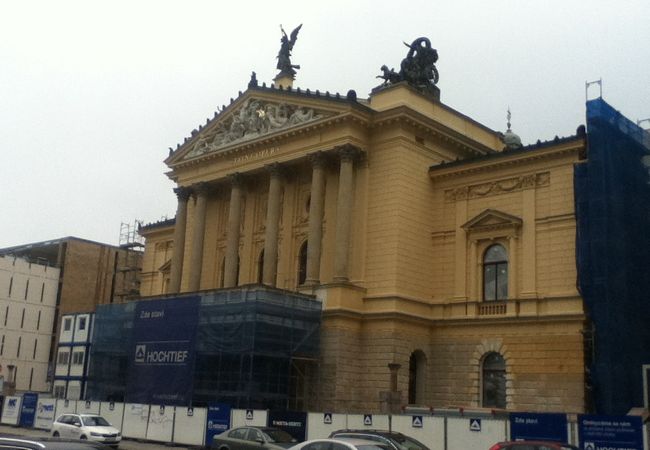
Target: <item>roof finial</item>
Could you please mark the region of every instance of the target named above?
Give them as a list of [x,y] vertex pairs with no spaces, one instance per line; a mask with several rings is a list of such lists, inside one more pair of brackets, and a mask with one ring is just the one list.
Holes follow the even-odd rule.
[[508,105],[507,114],[507,130],[510,131],[511,131],[511,121],[510,123],[511,117],[511,112],[509,107]]

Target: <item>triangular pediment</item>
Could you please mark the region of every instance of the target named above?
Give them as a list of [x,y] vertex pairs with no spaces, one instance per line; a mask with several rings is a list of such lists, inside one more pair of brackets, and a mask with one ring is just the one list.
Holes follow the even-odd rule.
[[523,220],[518,217],[493,209],[486,209],[461,227],[467,231],[479,231],[495,229],[512,228],[517,228],[521,226]]
[[274,89],[272,93],[250,88],[235,101],[215,115],[213,119],[192,132],[192,136],[176,149],[165,162],[169,165],[215,153],[273,135],[278,134],[334,117],[344,111],[346,107],[341,105],[343,99],[315,94],[304,94],[304,99],[298,94]]
[[159,267],[158,271],[162,273],[169,273],[171,268],[171,259],[167,261],[164,264]]

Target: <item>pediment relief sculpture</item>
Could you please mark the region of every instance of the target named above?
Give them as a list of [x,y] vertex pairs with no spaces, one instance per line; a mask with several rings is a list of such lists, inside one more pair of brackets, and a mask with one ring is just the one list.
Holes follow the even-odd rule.
[[249,99],[238,109],[226,119],[217,123],[213,128],[200,135],[190,151],[183,157],[186,159],[213,152],[228,145],[256,138],[283,129],[301,125],[321,118],[331,116],[332,114],[319,111],[299,105],[269,102],[257,99]]

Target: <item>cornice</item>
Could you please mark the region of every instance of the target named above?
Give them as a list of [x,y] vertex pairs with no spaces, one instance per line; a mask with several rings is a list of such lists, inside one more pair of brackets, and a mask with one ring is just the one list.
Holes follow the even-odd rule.
[[377,128],[382,127],[396,123],[410,126],[445,143],[460,149],[474,156],[483,156],[496,153],[494,149],[479,143],[459,132],[438,122],[431,118],[404,105],[402,105],[394,108],[376,113],[372,121],[371,128]]
[[442,180],[453,177],[464,175],[484,172],[511,166],[517,166],[530,163],[535,161],[539,161],[562,157],[575,153],[577,154],[584,148],[585,144],[584,138],[577,136],[574,140],[556,145],[540,147],[528,147],[520,151],[501,152],[474,159],[458,161],[458,163],[440,164],[429,169],[429,175],[432,180]]

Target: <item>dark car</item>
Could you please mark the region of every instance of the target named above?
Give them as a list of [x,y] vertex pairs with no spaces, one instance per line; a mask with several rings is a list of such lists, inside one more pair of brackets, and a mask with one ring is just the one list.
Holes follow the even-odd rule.
[[491,446],[489,450],[579,450],[579,448],[570,444],[552,441],[518,440],[520,441],[506,441],[497,443]]
[[398,432],[385,430],[348,429],[344,430],[338,430],[331,433],[329,437],[332,438],[356,438],[374,441],[389,445],[393,450],[429,450],[428,447],[415,439]]
[[244,426],[228,430],[220,434],[215,435],[211,444],[211,448],[221,450],[284,450],[294,445],[299,442],[295,438],[285,431],[277,428]]
[[20,436],[8,435],[3,435],[0,435],[0,450],[89,450],[108,449],[111,448],[102,444],[90,441],[84,441],[47,437]]

